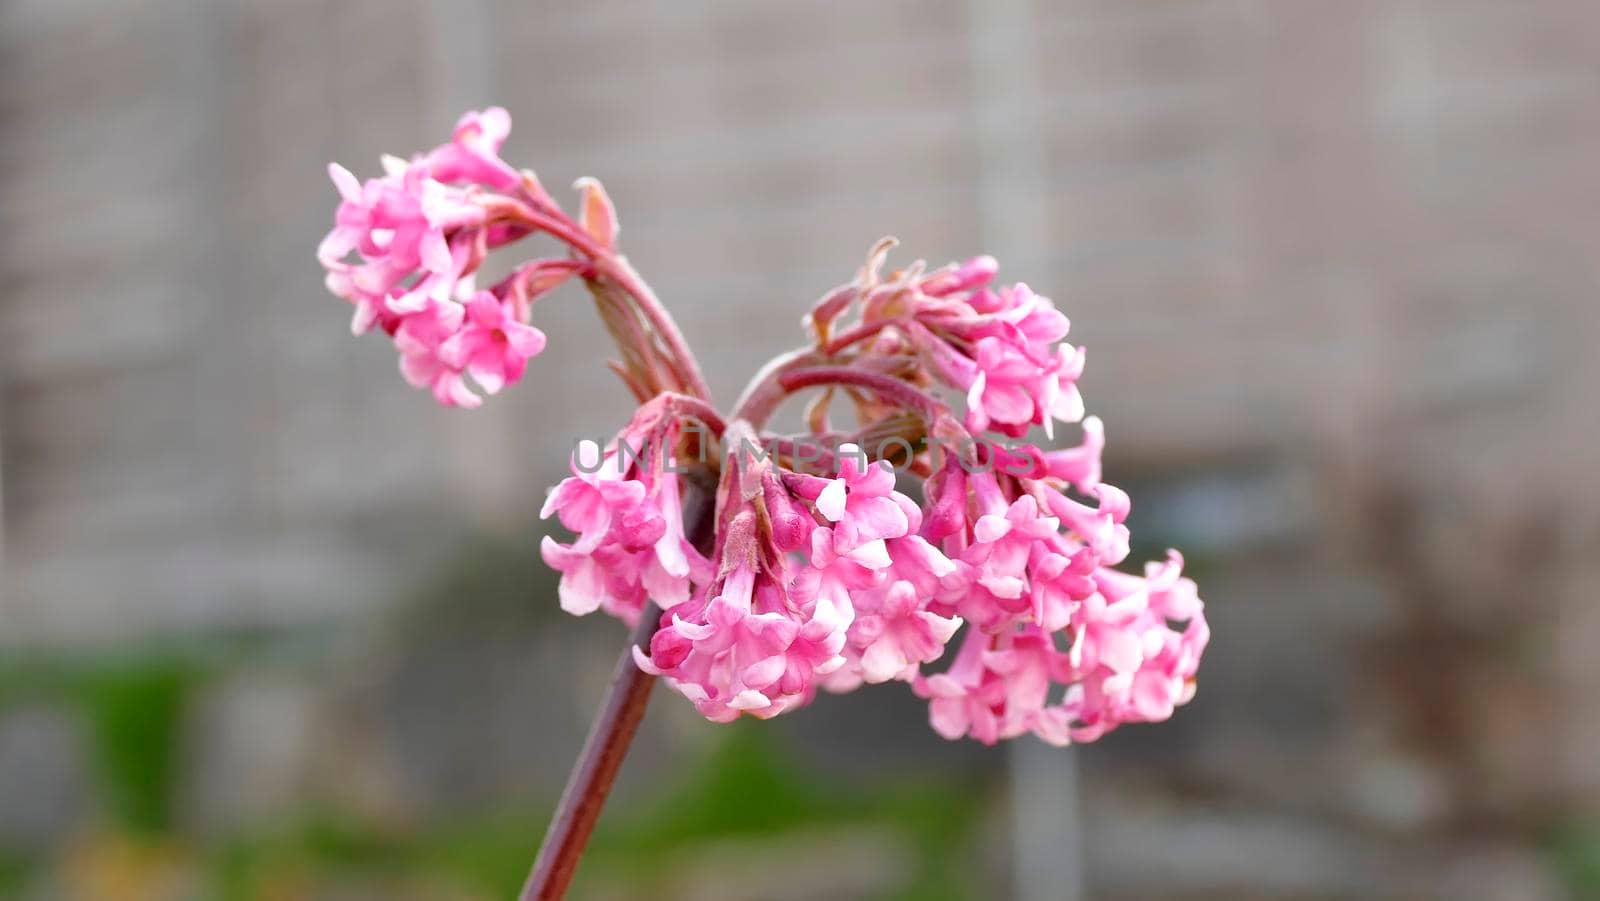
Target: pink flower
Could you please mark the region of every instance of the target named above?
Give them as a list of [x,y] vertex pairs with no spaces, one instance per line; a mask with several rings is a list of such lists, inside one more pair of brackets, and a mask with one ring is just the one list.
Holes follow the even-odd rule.
[[493,107],[480,112],[472,110],[462,116],[455,128],[451,142],[432,151],[427,157],[432,177],[442,182],[479,183],[504,192],[517,188],[521,178],[516,170],[499,157],[499,152],[511,130],[511,119],[506,109]]
[[1099,484],[1102,472],[1101,459],[1105,444],[1104,426],[1097,416],[1088,416],[1082,420],[1083,442],[1078,447],[1047,451],[1043,453],[1047,474],[1051,477],[1070,483],[1080,491],[1090,491]]
[[[893,679],[907,680],[915,675],[917,665],[934,661],[942,655],[944,646],[961,623],[960,617],[943,615],[932,608],[944,579],[953,577],[958,566],[920,536],[910,534],[885,541],[889,562],[885,568],[873,570],[862,567],[854,580],[837,582],[855,613],[844,654],[848,663],[834,672],[824,686],[833,692],[849,692],[864,682],[876,683]],[[795,581],[796,593],[805,596],[812,577],[822,581],[819,569],[803,570]]]
[[760,553],[755,514],[744,510],[730,526],[718,567],[726,573],[716,588],[663,614],[661,629],[652,637],[649,655],[636,646],[633,657],[642,670],[662,676],[669,685],[691,700],[702,715],[719,722],[733,720],[744,712],[765,719],[809,702],[820,679],[846,664],[842,655],[849,619],[824,596],[802,604],[788,592],[782,560],[775,571],[757,560]]
[[[839,475],[825,485],[814,499],[817,511],[833,525],[831,532],[834,553],[849,554],[867,545],[908,534],[909,521],[905,510],[896,499],[894,470],[886,463],[865,464],[865,456],[856,445],[844,444],[839,447]],[[875,548],[872,553],[877,556],[882,549]]]
[[1057,310],[1050,300],[1034,293],[1026,284],[1019,283],[992,291],[982,291],[973,296],[972,307],[988,317],[978,331],[996,335],[1037,362],[1044,363],[1056,355],[1056,345],[1065,339],[1070,329],[1069,319]]
[[958,569],[955,563],[928,541],[916,534],[907,535],[891,539],[886,542],[890,565],[885,572],[888,581],[905,582],[912,585],[918,596],[925,599],[934,597],[945,584],[945,580],[955,575]]
[[[1031,609],[1028,565],[1035,557],[1035,546],[1050,542],[1058,534],[1059,520],[1041,513],[1037,501],[1031,496],[1023,496],[996,511],[982,515],[973,524],[971,542],[961,556],[962,576],[953,593],[947,589],[945,596],[962,616],[984,628],[993,629]],[[992,482],[992,477],[980,473],[972,478],[975,483]]]
[[[1083,446],[1065,451],[1040,453],[1030,447],[989,450],[978,458],[995,469],[969,472],[953,459],[927,482],[928,511],[911,519],[912,527],[941,540],[957,558],[955,572],[940,576],[935,602],[922,608],[934,615],[959,613],[969,624],[969,637],[947,673],[920,676],[909,657],[899,674],[911,676],[916,693],[930,700],[930,722],[941,735],[991,742],[1030,731],[1051,744],[1093,740],[1122,723],[1162,720],[1193,695],[1193,678],[1209,634],[1193,582],[1181,577],[1182,557],[1173,552],[1167,561],[1148,564],[1143,578],[1109,569],[1128,554],[1128,495],[1098,479],[1102,433],[1097,419],[1086,422]],[[857,592],[858,620],[851,633],[852,646],[877,636],[877,593]],[[1098,502],[1094,506],[1066,497],[1060,489],[1073,482]],[[1046,704],[1052,684],[1062,690],[1060,703]],[[864,671],[866,657],[858,650],[851,666]],[[1027,475],[1007,475],[1008,467]]]
[[1002,647],[990,649],[991,637],[981,632],[970,632],[949,672],[915,679],[912,690],[930,701],[930,726],[947,740],[969,736],[985,744],[1013,738],[1035,729],[1044,710],[1057,655],[1047,636],[1034,630],[1006,636]]
[[1110,603],[1101,594],[1093,594],[1083,600],[1076,614],[1079,626],[1078,639],[1073,646],[1074,664],[1090,670],[1102,670],[1111,675],[1124,675],[1136,672],[1145,660],[1145,637],[1150,620],[1147,596],[1140,591]]
[[550,491],[540,517],[556,515],[564,526],[578,534],[578,540],[565,545],[546,535],[540,548],[546,563],[563,574],[558,591],[562,609],[579,616],[600,608],[632,625],[649,599],[665,607],[682,603],[690,598],[692,581],[708,578],[709,562],[695,550],[684,535],[678,474],[659,462],[662,449],[676,439],[669,429],[623,451],[619,439],[603,455],[593,442],[586,442],[575,451],[572,476]]
[[[1094,576],[1102,591],[1088,600],[1080,611],[1083,641],[1073,648],[1073,666],[1088,673],[1083,680],[1084,692],[1073,707],[1077,718],[1095,727],[1114,726],[1116,722],[1156,722],[1168,718],[1176,706],[1188,701],[1193,691],[1192,680],[1210,633],[1192,580],[1181,577],[1182,556],[1172,551],[1167,561],[1148,563],[1144,579],[1103,569]],[[1171,622],[1187,623],[1180,631],[1168,627]]]
[[441,355],[467,371],[484,391],[491,395],[521,378],[528,360],[542,351],[546,342],[545,335],[538,329],[516,320],[512,304],[498,299],[489,291],[480,291],[466,304],[466,325],[440,347]]
[[920,516],[913,502],[895,490],[895,473],[886,463],[863,465],[864,458],[856,446],[847,444],[840,447],[840,473],[834,480],[788,473],[785,481],[797,492],[789,502],[787,492],[768,492],[765,500],[771,518],[785,519],[792,516],[793,501],[810,500],[824,526],[808,516],[809,550],[805,565],[795,574],[793,586],[796,595],[809,603],[823,597],[848,617],[853,615],[855,593],[881,585],[892,562],[888,542],[905,538],[912,528],[912,516]]
[[994,257],[986,255],[971,258],[957,265],[953,264],[929,274],[922,279],[919,286],[922,293],[929,297],[939,298],[984,287],[994,278],[998,271],[998,263]]
[[[813,534],[820,527],[817,518],[792,491],[789,483],[811,485],[810,496],[814,499],[822,490],[819,479],[788,472],[780,474],[775,467],[763,468],[760,478],[761,497],[772,533],[773,542],[778,553],[787,553],[811,548]],[[831,535],[826,545],[832,549]]]
[[884,570],[891,564],[885,543],[882,539],[852,548],[847,554],[838,554],[833,528],[819,527],[812,532],[811,549],[806,566],[798,567],[791,577],[790,586],[795,597],[808,604],[824,599],[848,618],[854,615],[855,603],[853,598],[856,593],[879,584]]
[[1091,547],[1080,547],[1074,550],[1071,542],[1059,538],[1054,541],[1036,543],[1031,550],[1028,571],[1031,621],[1046,631],[1054,632],[1067,628],[1078,605],[1096,591],[1096,584],[1091,575],[1100,561]]
[[983,431],[996,424],[1003,429],[1025,429],[1033,421],[1036,408],[1035,398],[1043,379],[1043,368],[1024,354],[1023,349],[991,336],[979,339],[976,346],[977,375],[967,392],[967,426],[974,431]]
[[[1194,677],[1210,634],[1192,584],[1176,575],[1182,559],[1175,556],[1167,563],[1151,564],[1147,579],[1101,570],[1091,581],[1116,585],[1121,594],[1111,598],[1092,592],[1076,608],[1071,625],[1059,631],[1031,624],[996,632],[971,631],[954,665],[944,674],[915,677],[913,686],[918,695],[930,699],[930,724],[945,738],[971,737],[988,744],[1030,731],[1051,744],[1092,741],[1126,722],[1161,722],[1194,696]],[[1187,624],[1175,629],[1169,625],[1168,610],[1186,612]],[[1051,685],[1066,686],[1061,702],[1048,705]],[[1060,652],[1054,631],[1071,635],[1070,651]]]
[[[896,476],[886,465],[860,466],[855,446],[842,446],[840,477],[831,480],[790,474],[786,480],[814,503],[820,518],[832,526],[812,525],[808,566],[800,567],[790,583],[793,596],[804,604],[825,600],[849,622],[848,641],[842,652],[847,664],[834,670],[824,682],[829,691],[851,691],[864,681],[873,683],[913,676],[916,665],[936,659],[961,620],[932,613],[926,608],[940,588],[941,579],[955,572],[955,564],[914,532],[921,526],[921,513],[910,499],[893,489]],[[768,496],[769,518],[780,519],[769,512],[775,506]]]
[[[854,593],[880,584],[883,572],[891,565],[886,539],[906,535],[909,524],[900,502],[914,509],[914,505],[893,490],[895,479],[893,471],[881,466],[859,467],[853,459],[845,458],[839,478],[830,479],[787,472],[763,477],[763,502],[774,545],[767,556],[780,557],[791,550],[805,553],[793,562],[789,586],[795,600],[808,606],[824,599],[848,621],[854,616]],[[805,509],[807,502],[815,512]]]
[[[390,174],[360,184],[348,171],[333,163],[328,170],[342,197],[335,219],[335,226],[319,247],[318,257],[328,271],[328,289],[357,306],[352,328],[357,334],[390,320],[393,315],[421,311],[429,299],[445,301],[453,298],[464,277],[477,265],[473,258],[474,234],[487,218],[481,204],[464,189],[448,187],[430,179],[424,166],[390,160]],[[359,263],[346,261],[351,254],[359,256]]]
[[1040,715],[1041,728],[1071,741],[1092,741],[1126,722],[1161,722],[1194,696],[1194,679],[1210,633],[1193,582],[1180,576],[1182,557],[1173,552],[1165,562],[1148,564],[1145,579],[1102,569],[1093,578],[1103,591],[1085,600],[1074,619],[1077,635],[1058,680],[1070,684],[1061,703]]
[[1064,345],[1042,362],[1030,358],[1027,347],[1010,344],[991,335],[978,340],[975,361],[979,373],[967,389],[967,425],[973,432],[993,428],[1015,437],[1023,435],[1031,424],[1044,425],[1048,434],[1054,421],[1075,422],[1083,416],[1083,402],[1074,382],[1082,370],[1082,354]]
[[[526,179],[497,156],[511,126],[503,108],[468,113],[458,124],[451,142],[408,161],[385,156],[383,175],[361,182],[345,168],[332,163],[328,171],[341,197],[333,228],[317,248],[329,291],[353,303],[352,331],[360,335],[376,326],[395,336],[405,358],[403,368],[412,384],[429,386],[446,405],[472,407],[479,404],[459,375],[468,371],[483,391],[491,395],[520,377],[528,360],[543,348],[544,336],[524,322],[530,301],[575,271],[575,261],[538,261],[525,265],[492,292],[475,292],[474,275],[489,251],[529,233],[529,225],[504,219],[504,211],[525,200],[546,199],[530,176]],[[457,318],[462,301],[471,305],[465,330],[455,325],[442,335],[440,326]],[[519,201],[496,191],[515,192]]]
[[967,287],[985,284],[993,273],[987,266],[935,272],[925,283],[923,303],[915,307],[915,319],[905,325],[907,336],[922,352],[931,371],[943,381],[967,394],[967,427],[975,432],[993,429],[1018,438],[1032,425],[1043,425],[1049,434],[1054,421],[1078,422],[1085,410],[1076,383],[1083,366],[1082,351],[1062,343],[1070,324],[1048,299],[1041,297],[1022,284],[991,290],[984,288],[966,293]]
[[445,358],[442,352],[443,345],[461,329],[464,312],[459,305],[449,302],[430,301],[422,310],[398,316],[393,341],[400,354],[400,369],[403,376],[413,387],[430,389],[441,405],[474,408],[481,404],[481,399],[467,388],[460,368]]
[[925,609],[927,595],[919,595],[916,586],[906,580],[895,580],[880,588],[857,594],[857,618],[850,628],[848,641],[858,654],[860,675],[867,683],[879,683],[893,679],[909,679],[915,675],[917,665],[932,662],[942,656],[946,644],[963,623],[959,617],[943,617]]
[[1099,500],[1098,508],[1091,508],[1054,491],[1048,495],[1050,510],[1084,542],[1091,546],[1102,563],[1115,565],[1125,559],[1129,552],[1130,531],[1123,523],[1128,514],[1130,503],[1126,493],[1108,484],[1098,483],[1092,492]]
[[[1176,707],[1186,703],[1194,697],[1194,677],[1210,634],[1204,616],[1198,609],[1179,632],[1168,627],[1166,620],[1145,610],[1143,615],[1134,615],[1130,606],[1113,612],[1110,607],[1086,609],[1085,615],[1096,632],[1095,660],[1088,650],[1073,649],[1073,667],[1087,670],[1068,691],[1056,715],[1075,741],[1092,741],[1124,722],[1160,722],[1170,717]],[[1129,598],[1117,603],[1127,606]]]

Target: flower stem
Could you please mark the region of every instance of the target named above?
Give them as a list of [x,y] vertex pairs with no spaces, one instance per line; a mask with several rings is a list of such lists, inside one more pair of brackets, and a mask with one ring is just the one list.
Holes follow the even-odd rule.
[[710,391],[697,361],[675,321],[655,293],[623,256],[604,246],[565,217],[540,212],[518,203],[514,209],[529,226],[541,229],[591,258],[596,269],[634,299],[641,313],[659,334],[672,360],[681,370],[685,383],[682,387],[685,392],[706,400],[710,400]]
[[631,742],[644,715],[656,677],[639,670],[632,657],[633,644],[647,645],[658,625],[659,609],[649,602],[618,661],[608,692],[572,771],[537,858],[520,895],[521,901],[552,901],[563,897],[574,875],[580,859]]
[[685,392],[704,400],[710,400],[710,391],[696,359],[677,324],[649,286],[623,257],[612,254],[598,258],[598,266],[636,300],[643,314],[661,336],[673,361],[681,368],[686,381]]
[[753,377],[736,402],[730,419],[745,419],[758,428],[764,424],[782,403],[789,393],[779,382],[780,378],[788,372],[798,368],[814,366],[825,359],[811,347],[797,349],[778,356],[771,360]]
[[864,323],[838,335],[823,344],[821,349],[827,355],[835,355],[853,345],[871,338],[888,327],[896,324],[895,320],[880,320],[869,323]]
[[[647,647],[659,624],[660,611],[653,602],[647,602],[618,660],[608,691],[573,769],[529,875],[519,895],[520,901],[556,901],[564,896],[643,716],[656,678],[640,670],[631,657],[634,645]],[[703,491],[691,483],[685,494],[685,530],[691,542],[705,552],[713,536],[713,505]]]
[[820,385],[848,385],[868,389],[884,400],[925,416],[931,421],[943,412],[943,405],[931,395],[899,379],[886,375],[848,366],[814,366],[786,371],[776,379],[781,387],[789,392]]

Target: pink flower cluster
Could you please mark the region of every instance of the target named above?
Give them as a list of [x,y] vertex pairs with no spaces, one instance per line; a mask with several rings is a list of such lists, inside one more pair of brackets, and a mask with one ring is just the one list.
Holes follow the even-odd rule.
[[986,743],[1031,732],[1052,743],[1093,740],[1123,722],[1160,722],[1193,696],[1195,671],[1210,634],[1193,581],[1181,576],[1182,557],[1173,551],[1166,562],[1149,564],[1142,578],[1111,569],[1128,555],[1127,496],[1106,483],[1086,485],[1097,504],[1079,503],[1044,481],[951,469],[933,481],[941,503],[955,503],[969,510],[963,522],[942,543],[957,561],[958,574],[946,580],[933,610],[959,613],[973,625],[953,665],[943,674],[916,677],[913,690],[929,700],[932,726],[945,737],[968,735]]
[[511,127],[506,110],[494,108],[462,117],[450,142],[408,161],[385,156],[385,174],[362,182],[336,163],[328,169],[341,198],[333,228],[317,248],[330,292],[354,304],[353,331],[359,335],[377,326],[394,338],[403,376],[415,387],[429,389],[441,404],[474,408],[482,402],[467,380],[489,395],[520,379],[528,360],[544,349],[545,335],[527,323],[530,301],[574,270],[567,261],[537,261],[488,291],[475,289],[474,274],[490,251],[528,233],[527,227],[507,219],[504,211],[543,195],[531,177],[520,174],[498,156]]
[[[1078,422],[1084,415],[1084,403],[1076,385],[1085,364],[1082,350],[1063,342],[1071,324],[1049,299],[1036,294],[1024,284],[990,287],[998,266],[993,257],[983,256],[923,276],[918,268],[877,284],[880,255],[869,262],[868,284],[857,287],[862,303],[862,328],[858,332],[875,336],[879,352],[911,351],[920,354],[924,369],[966,396],[966,427],[975,434],[989,429],[1011,437],[1021,437],[1033,426],[1043,426],[1048,436],[1055,421]],[[813,313],[813,324],[822,322],[832,311],[821,308]]]
[[[926,476],[922,508],[897,490],[894,471],[848,443],[838,449],[831,477],[808,472],[798,463],[733,453],[724,461],[712,579],[651,594],[666,611],[648,649],[636,648],[638,666],[662,677],[711,720],[726,721],[745,713],[767,718],[809,702],[818,688],[846,692],[863,684],[902,680],[930,702],[930,721],[939,734],[991,743],[1030,732],[1051,743],[1093,740],[1121,723],[1162,721],[1193,695],[1195,674],[1209,634],[1199,597],[1176,552],[1138,577],[1113,570],[1129,556],[1128,495],[1101,481],[1102,424],[1083,412],[1076,384],[1084,355],[1062,342],[1068,324],[1051,303],[1020,285],[992,288],[993,260],[980,258],[929,274],[917,268],[880,280],[872,263],[857,283],[824,299],[811,318],[827,359],[850,362],[861,415],[890,422],[910,409],[925,419],[930,438],[967,437],[965,449],[922,450],[909,462]],[[1012,437],[1055,420],[1082,420],[1083,441],[1064,450],[994,443],[986,434]],[[551,558],[584,597],[572,606],[637,612],[640,594],[619,605],[611,592],[558,556]],[[926,389],[940,382],[966,395],[966,416],[958,423]],[[944,672],[924,672],[965,624],[961,648]],[[859,324],[830,338],[833,319],[859,303]],[[570,480],[551,499],[555,509],[573,506]],[[562,521],[589,537],[600,527],[565,515]],[[810,385],[834,370],[796,381]]]
[[680,484],[671,450],[677,443],[676,423],[657,421],[641,429],[627,429],[604,450],[592,442],[581,442],[572,461],[574,474],[549,492],[540,517],[557,516],[562,525],[579,535],[575,541],[565,545],[546,535],[540,548],[546,564],[561,573],[559,595],[562,609],[579,616],[601,609],[633,625],[649,600],[666,607],[688,600],[692,582],[707,583],[711,566],[684,535]]
[[765,461],[751,461],[743,479],[760,488],[731,515],[716,555],[718,576],[697,597],[667,609],[647,654],[636,648],[636,660],[643,670],[660,675],[709,719],[726,722],[746,712],[765,719],[810,701],[819,686],[846,690],[862,683],[911,678],[919,664],[939,658],[961,620],[924,611],[917,591],[936,587],[940,577],[954,572],[954,564],[914,533],[921,513],[910,499],[894,490],[895,477],[887,465],[862,463],[857,448],[844,447],[839,475],[833,479],[778,470]]

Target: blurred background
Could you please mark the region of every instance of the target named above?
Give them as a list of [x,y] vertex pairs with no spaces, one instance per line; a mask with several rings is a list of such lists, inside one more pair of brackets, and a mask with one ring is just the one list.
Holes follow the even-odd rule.
[[402,383],[386,341],[350,339],[347,306],[325,294],[313,253],[336,203],[326,161],[372,175],[380,152],[409,153],[442,141],[462,109],[501,103],[517,121],[505,154],[558,192],[585,173],[602,177],[620,208],[623,247],[677,314],[725,402],[767,356],[800,342],[799,315],[887,233],[903,241],[892,262],[945,261],[985,251],[1061,305],[1090,353],[1085,395],[1109,425],[1108,480],[1132,490],[1138,556],[1185,549],[1216,630],[1196,700],[1163,727],[1132,727],[1073,752],[942,742],[903,687],[868,689],[766,724],[710,725],[660,691],[574,895],[593,899],[1551,899],[1600,897],[1600,262],[1600,6],[1589,0],[1024,0],[855,3],[310,0],[9,0],[0,11],[0,896],[27,899],[480,899],[510,897],[522,878],[624,635],[616,622],[563,617],[538,554],[537,507],[576,437],[606,436],[628,416],[628,396],[596,361],[604,339],[581,290],[541,302],[535,321],[553,340],[524,383],[473,414],[441,409]]

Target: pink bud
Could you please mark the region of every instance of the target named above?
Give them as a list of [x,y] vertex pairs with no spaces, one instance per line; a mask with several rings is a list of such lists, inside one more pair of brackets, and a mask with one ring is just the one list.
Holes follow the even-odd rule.
[[761,474],[763,501],[772,527],[774,544],[782,551],[787,552],[804,548],[809,544],[811,532],[818,526],[815,519],[792,500],[778,477],[770,469]]
[[998,262],[993,256],[981,255],[967,260],[953,268],[946,268],[930,275],[923,283],[921,287],[922,292],[931,297],[942,297],[980,287],[989,283],[998,272]]
[[927,481],[924,489],[930,503],[924,513],[922,536],[928,540],[936,542],[965,528],[967,516],[967,481],[965,471],[953,457],[946,466]]

